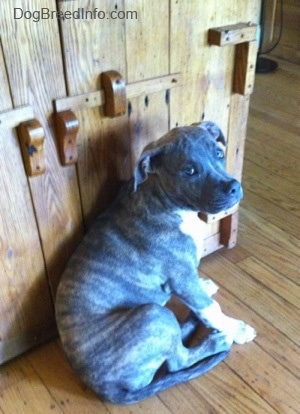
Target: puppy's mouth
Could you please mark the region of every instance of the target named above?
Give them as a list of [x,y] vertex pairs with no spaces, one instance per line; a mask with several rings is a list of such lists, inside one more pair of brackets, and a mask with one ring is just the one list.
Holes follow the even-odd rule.
[[238,204],[243,197],[243,192],[241,187],[239,194],[234,194],[236,195],[228,197],[224,198],[220,198],[213,200],[209,200],[211,201],[207,203],[207,206],[203,212],[207,214],[217,214],[223,211],[225,211],[233,207]]
[[210,207],[204,210],[206,211],[202,211],[203,213],[210,214],[217,214],[223,211],[229,210],[230,209],[239,203],[238,202],[238,201],[234,203],[221,204],[219,205],[214,205],[208,206]]

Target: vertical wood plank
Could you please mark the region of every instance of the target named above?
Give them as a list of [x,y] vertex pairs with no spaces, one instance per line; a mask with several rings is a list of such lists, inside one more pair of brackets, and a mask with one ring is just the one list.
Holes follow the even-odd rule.
[[127,79],[128,83],[136,82],[144,79],[148,79],[165,75],[169,73],[169,6],[168,1],[164,0],[155,4],[145,0],[125,0],[125,6],[126,10],[135,10],[138,16],[137,20],[126,20],[126,40],[127,66]]
[[[1,280],[0,299],[0,363],[13,357],[45,339],[44,331],[53,333],[53,312],[37,225],[34,214],[30,191],[23,163],[16,131],[3,123],[0,126],[0,163],[1,167],[0,182],[0,204],[1,208],[0,223],[0,276]],[[0,49],[0,111],[10,109],[12,104],[7,76],[1,48]]]
[[[241,21],[257,23],[258,15],[259,1],[251,2],[244,2],[240,0],[236,2],[231,1],[220,3],[216,1],[207,2],[195,0],[187,2],[171,0],[170,45],[170,65],[171,71],[181,71],[184,79],[183,86],[171,91],[170,104],[171,117],[170,122],[171,127],[188,124],[204,119],[215,121],[222,129],[229,142],[227,161],[229,168],[237,177],[241,176],[244,133],[240,134],[236,123],[246,125],[248,110],[246,103],[243,108],[239,108],[234,120],[231,115],[237,107],[236,98],[232,98],[232,87],[234,68],[234,47],[228,47],[208,46],[208,28],[232,24]],[[217,236],[219,223],[215,223],[207,230],[204,252],[212,251],[220,247],[220,241]]]
[[252,94],[254,86],[255,70],[256,65],[257,49],[257,44],[256,40],[251,42],[247,42],[236,45],[235,50],[235,64],[233,84],[233,92],[238,93],[243,95]]
[[[146,0],[125,0],[125,8],[128,10],[136,10],[138,17],[138,21],[126,20],[126,43],[127,75],[128,83],[139,81],[145,79],[149,79],[169,74],[169,5],[167,1],[152,3]],[[168,103],[169,101],[168,94],[164,91],[147,96],[143,96],[131,100],[129,107],[129,119],[132,157],[132,169],[144,146],[150,142],[156,140],[167,132],[169,127],[169,108]]]
[[237,180],[241,181],[242,177],[242,169],[243,165],[244,151],[247,129],[247,122],[249,109],[250,95],[243,96],[238,94],[234,94],[231,98],[231,109],[229,123],[228,138],[228,142],[226,162],[226,167],[228,172],[234,176]]
[[[86,225],[89,226],[98,213],[105,208],[115,195],[121,181],[129,178],[130,172],[130,154],[127,116],[123,116],[116,119],[105,118],[102,110],[96,108],[76,112],[80,127],[78,135],[78,171],[83,212]],[[110,70],[115,70],[126,78],[125,51],[125,19],[111,19],[108,14],[106,19],[72,19],[61,21],[61,25],[64,59],[68,94],[73,95],[93,91],[101,87],[100,77],[101,73]],[[58,1],[59,10],[64,12],[69,11],[73,12],[80,7],[90,11],[96,8],[107,13],[124,10],[124,0],[117,0],[113,2],[106,0],[101,1],[101,8],[98,1],[76,1]]]
[[[61,51],[57,19],[44,19],[36,23],[31,19],[13,19],[13,6],[26,10],[40,10],[40,4],[39,0],[31,0],[17,1],[13,4],[7,0],[0,3],[0,14],[7,17],[2,20],[1,29],[2,43],[14,105],[19,106],[27,104],[31,105],[45,132],[45,143],[44,147],[46,168],[45,174],[30,178],[30,186],[35,210],[38,222],[47,269],[53,292],[54,293],[60,276],[71,253],[74,249],[82,235],[81,211],[75,166],[64,168],[59,163],[57,150],[51,123],[52,100],[58,96],[65,93],[64,74],[61,56]],[[56,10],[56,2],[52,0],[48,2],[49,9]]]

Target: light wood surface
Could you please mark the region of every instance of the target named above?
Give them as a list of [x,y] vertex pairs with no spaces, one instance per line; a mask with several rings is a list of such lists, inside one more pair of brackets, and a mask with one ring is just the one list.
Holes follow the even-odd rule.
[[[216,297],[226,313],[244,320],[256,327],[258,334],[254,342],[243,346],[234,345],[228,359],[205,376],[166,391],[142,403],[127,407],[116,407],[98,400],[94,394],[84,387],[71,370],[63,355],[58,342],[52,342],[0,368],[0,414],[14,414],[19,411],[25,414],[70,413],[100,413],[111,414],[148,413],[205,414],[210,413],[295,414],[300,412],[300,361],[299,357],[300,333],[300,289],[299,285],[300,243],[300,203],[299,180],[300,173],[299,154],[300,150],[299,124],[289,122],[298,108],[297,102],[300,83],[300,68],[280,61],[278,73],[257,76],[251,107],[246,147],[243,182],[245,195],[241,205],[238,244],[234,250],[222,250],[202,260],[200,268],[202,275],[212,278],[221,287]],[[277,98],[270,100],[265,99],[270,90],[277,91]],[[285,86],[293,79],[293,89]],[[289,100],[290,106],[286,108],[285,100]]]
[[[84,221],[87,228],[100,211],[104,209],[116,194],[119,182],[130,177],[130,150],[127,126],[127,119],[124,123],[124,118],[111,119],[103,117],[103,109],[93,108],[75,111],[80,127],[77,138],[78,144],[78,160],[77,167]],[[61,20],[61,34],[67,92],[69,96],[83,94],[100,89],[100,76],[103,71],[114,70],[122,74],[126,80],[125,20],[99,19],[86,20],[82,19]],[[58,1],[58,9],[63,12],[77,10],[79,6],[89,10],[94,8],[89,2],[68,1]],[[108,11],[116,7],[119,11],[124,9],[122,0],[118,0],[112,4],[111,0],[103,0],[101,4],[101,10]],[[61,92],[57,97],[66,96]]]
[[[1,41],[13,106],[17,107],[28,105],[32,107],[36,118],[41,124],[45,133],[44,151],[45,155],[45,173],[35,177],[30,177],[29,184],[40,235],[42,247],[51,288],[54,293],[59,279],[65,264],[66,260],[77,244],[82,233],[81,220],[81,212],[76,172],[74,166],[67,169],[60,168],[54,136],[49,118],[53,110],[51,100],[65,92],[64,76],[57,19],[49,19],[38,23],[25,18],[14,21],[11,1],[0,1],[1,27]],[[40,6],[39,0],[23,0],[22,5],[23,10],[39,10]],[[24,229],[21,234],[26,234]]]
[[[42,253],[38,228],[31,200],[31,193],[23,163],[16,130],[11,129],[11,115],[2,117],[3,121],[0,126],[0,163],[1,167],[0,182],[0,204],[1,208],[0,223],[0,273],[1,277],[0,302],[0,360],[11,358],[18,354],[20,349],[26,350],[32,345],[40,342],[39,332],[44,324],[47,331],[53,333],[53,310],[48,286],[44,259]],[[10,114],[20,114],[18,109],[15,113],[12,108],[13,104],[11,99],[4,61],[0,52],[0,111],[6,111],[10,110]],[[27,114],[31,116],[32,108]],[[31,253],[34,252],[34,261]]]
[[[228,139],[227,165],[239,179],[242,173],[243,151],[249,97],[235,98],[232,89],[234,74],[234,46],[219,47],[208,45],[208,28],[243,22],[257,22],[259,1],[227,0],[216,13],[216,3],[202,0],[162,2],[158,5],[147,0],[102,0],[101,9],[109,11],[135,10],[138,19],[70,19],[42,18],[38,23],[30,12],[40,9],[40,0],[26,0],[20,2],[27,15],[20,19],[14,19],[12,1],[2,0],[0,4],[1,60],[1,112],[26,106],[31,108],[45,135],[43,156],[45,171],[41,176],[24,177],[24,164],[20,157],[20,145],[15,139],[13,127],[7,133],[1,122],[1,156],[5,166],[1,210],[1,223],[10,230],[3,233],[4,247],[11,240],[10,249],[3,248],[3,262],[12,271],[13,280],[7,280],[4,271],[0,276],[4,293],[18,286],[17,294],[3,296],[1,319],[5,321],[8,313],[12,319],[19,321],[8,335],[6,329],[0,331],[1,342],[9,354],[0,356],[1,362],[12,356],[10,342],[14,342],[14,355],[28,348],[30,342],[34,344],[48,337],[55,327],[53,308],[56,288],[67,261],[96,215],[106,207],[116,194],[122,182],[132,175],[133,167],[144,146],[167,132],[172,126],[189,124],[204,119],[217,122]],[[122,100],[121,117],[107,118],[103,107],[94,108],[89,105],[101,101],[101,73],[113,70],[121,74],[129,88],[129,100]],[[232,241],[230,225],[234,222],[229,218],[220,228],[220,220],[214,220],[206,226],[204,245],[205,255],[221,247],[221,230],[226,227],[227,239]],[[78,94],[80,108],[84,102],[84,109],[67,114],[58,130],[59,134],[55,134],[53,113],[57,99],[63,97],[76,101]],[[73,0],[48,0],[51,11],[70,12],[96,7],[96,2]],[[23,325],[23,310],[30,315],[44,315],[47,323]],[[47,299],[34,293],[33,282],[37,277],[41,278],[46,289]],[[11,252],[16,250],[25,269],[33,272],[25,281]],[[16,206],[21,210],[27,208],[31,216],[25,224],[26,212],[19,221],[20,213],[11,208],[14,199],[19,197],[20,189],[23,194]],[[44,267],[38,276],[32,261],[36,255],[38,269],[41,263]],[[172,82],[174,73],[182,73],[179,83]],[[26,285],[26,300],[20,293],[19,286]],[[239,69],[247,76],[247,60]],[[36,173],[41,168],[40,159],[35,164]],[[31,237],[35,238],[35,244],[31,245]],[[9,231],[14,235],[10,240]]]

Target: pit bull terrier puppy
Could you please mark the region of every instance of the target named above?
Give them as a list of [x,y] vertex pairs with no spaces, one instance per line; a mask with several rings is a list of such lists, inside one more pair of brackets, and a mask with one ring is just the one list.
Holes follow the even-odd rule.
[[[219,306],[211,297],[218,289],[212,281],[200,279],[197,270],[201,254],[204,223],[198,219],[198,211],[215,214],[230,208],[240,201],[242,194],[241,184],[226,172],[224,151],[225,139],[217,125],[211,122],[204,122],[197,125],[175,128],[160,139],[145,148],[136,166],[133,179],[124,187],[111,207],[99,217],[71,259],[59,285],[56,303],[56,318],[63,347],[72,366],[86,384],[90,386],[98,395],[116,404],[128,404],[137,402],[178,383],[192,379],[207,372],[227,356],[233,341],[240,344],[250,341],[256,336],[254,329],[242,322],[224,315]],[[190,315],[181,326],[170,309],[164,306],[173,294],[190,308]],[[190,348],[184,346],[184,341],[201,323],[212,330],[197,346]],[[160,377],[155,374],[164,363],[167,368],[166,373]]]

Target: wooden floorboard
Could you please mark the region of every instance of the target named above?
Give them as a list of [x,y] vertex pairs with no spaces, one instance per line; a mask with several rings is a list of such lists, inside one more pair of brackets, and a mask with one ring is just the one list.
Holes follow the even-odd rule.
[[298,66],[279,61],[279,70],[271,75],[257,75],[255,89],[251,102],[247,142],[246,143],[243,183],[245,195],[241,204],[238,246],[232,250],[222,250],[203,259],[200,270],[204,276],[214,279],[220,286],[216,298],[226,313],[246,321],[257,329],[258,335],[253,342],[243,346],[234,345],[230,354],[226,360],[205,376],[168,390],[139,404],[127,407],[120,407],[102,402],[79,381],[70,368],[57,341],[45,345],[0,368],[0,414],[45,414],[49,413],[74,414],[130,414],[153,413],[202,414],[224,413],[233,414],[262,413],[295,414],[300,412],[300,288],[299,284],[300,260],[300,121],[299,113],[300,95],[300,70]]

